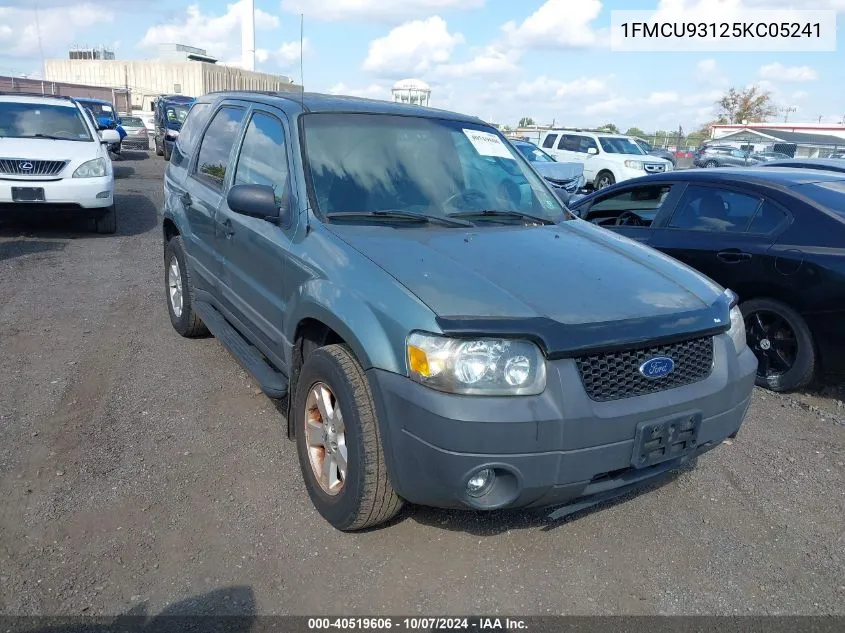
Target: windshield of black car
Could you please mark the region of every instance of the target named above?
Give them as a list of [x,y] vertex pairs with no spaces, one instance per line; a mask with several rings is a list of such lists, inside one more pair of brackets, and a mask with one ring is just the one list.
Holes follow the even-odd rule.
[[165,109],[165,114],[167,125],[173,128],[180,128],[184,122],[190,109],[190,105],[168,105]]
[[472,123],[427,117],[356,113],[312,113],[302,116],[304,135],[304,161],[309,174],[311,203],[319,214],[391,210],[447,217],[453,213],[488,210],[514,212],[555,221],[572,216],[528,165],[524,158],[492,128]]
[[91,141],[92,137],[80,111],[77,107],[71,104],[65,105],[25,102],[0,102],[0,137],[44,137],[75,141]]
[[94,115],[97,119],[102,118],[106,118],[114,121],[115,115],[114,110],[112,106],[108,104],[104,104],[96,102],[80,101],[81,104],[91,110]]
[[599,137],[599,141],[603,150],[608,153],[617,154],[624,154],[643,155],[646,153],[634,142],[628,138],[612,137]]

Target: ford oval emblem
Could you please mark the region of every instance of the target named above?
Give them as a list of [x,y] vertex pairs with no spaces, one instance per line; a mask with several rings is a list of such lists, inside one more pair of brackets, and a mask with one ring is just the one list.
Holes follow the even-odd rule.
[[674,369],[675,364],[672,358],[664,356],[652,358],[644,362],[639,368],[639,372],[645,377],[649,379],[655,379],[662,378],[670,374]]
[[32,163],[28,161],[24,161],[19,164],[19,168],[23,171],[30,171],[34,168]]

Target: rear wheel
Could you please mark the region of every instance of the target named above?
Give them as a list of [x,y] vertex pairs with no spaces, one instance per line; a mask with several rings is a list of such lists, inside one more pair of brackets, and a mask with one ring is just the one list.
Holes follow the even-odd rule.
[[193,309],[194,297],[194,289],[191,276],[187,267],[183,241],[181,237],[177,235],[168,242],[165,248],[165,273],[166,295],[169,315],[173,327],[181,335],[185,337],[195,337],[208,334],[208,329]]
[[170,161],[172,153],[172,150],[168,148],[168,147],[165,143],[164,145],[163,154],[165,162],[166,161]]
[[718,167],[718,163],[716,161],[712,160],[708,160],[703,167],[708,168],[714,168]]
[[812,335],[803,318],[786,304],[772,299],[752,299],[740,305],[746,327],[748,345],[758,360],[756,385],[778,392],[789,391],[803,387],[811,382],[815,374],[816,358],[815,346]]
[[117,223],[116,208],[114,204],[94,219],[96,233],[104,234],[112,234],[116,232],[117,228]]
[[351,531],[371,527],[390,520],[402,509],[403,502],[393,489],[388,477],[376,413],[368,382],[361,366],[346,346],[334,344],[317,349],[306,358],[296,384],[295,400],[291,412],[296,425],[296,440],[300,466],[308,493],[318,512],[338,530]]
[[157,156],[163,156],[164,152],[157,139],[154,139],[155,152]]

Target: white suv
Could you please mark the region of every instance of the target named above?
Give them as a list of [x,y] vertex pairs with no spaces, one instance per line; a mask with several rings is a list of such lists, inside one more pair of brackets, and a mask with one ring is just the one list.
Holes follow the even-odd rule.
[[106,146],[120,141],[116,130],[97,131],[80,105],[71,98],[20,94],[0,94],[0,216],[10,212],[27,213],[41,211],[93,218],[99,233],[114,233],[116,229],[116,213],[114,205],[114,177],[112,165]]
[[540,146],[560,161],[567,162],[577,161],[584,163],[584,177],[597,190],[622,181],[650,174],[661,173],[672,170],[672,165],[669,161],[646,154],[632,138],[623,135],[581,130],[553,129],[544,132],[540,140]]

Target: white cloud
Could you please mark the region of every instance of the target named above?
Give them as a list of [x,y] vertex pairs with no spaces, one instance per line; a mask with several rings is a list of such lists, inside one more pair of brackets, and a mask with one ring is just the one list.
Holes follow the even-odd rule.
[[67,48],[74,40],[77,35],[99,24],[113,22],[116,16],[111,9],[98,6],[91,2],[87,2],[41,10],[39,14],[39,26],[36,26],[34,13],[29,5],[25,8],[19,8],[0,6],[0,52],[6,57],[36,57],[39,51],[38,42],[39,28],[45,56],[52,56],[61,52],[64,57]]
[[790,100],[793,102],[804,101],[809,97],[809,93],[805,91],[796,91],[790,95]]
[[589,104],[584,108],[584,112],[588,115],[595,116],[602,115],[606,116],[615,115],[631,110],[633,102],[630,98],[624,97],[613,97],[608,99]]
[[348,86],[341,82],[332,86],[328,91],[329,94],[344,95],[376,99],[388,100],[392,100],[390,88],[374,83],[366,87],[357,89]]
[[675,103],[680,100],[680,96],[677,92],[671,91],[666,91],[662,92],[653,92],[646,98],[646,102],[650,105],[663,105],[671,103]]
[[[162,43],[181,43],[205,49],[212,55],[222,57],[232,55],[240,50],[241,39],[241,18],[244,2],[240,1],[227,6],[226,13],[219,15],[203,14],[199,4],[190,5],[182,18],[172,23],[155,25],[147,30],[139,45],[144,48],[153,48]],[[255,13],[255,30],[273,30],[279,26],[279,18],[256,8]]]
[[301,13],[319,20],[372,20],[388,22],[397,22],[425,17],[450,10],[459,10],[476,9],[484,6],[486,0],[282,0],[281,5],[284,10],[296,13]]
[[489,46],[469,61],[460,63],[446,64],[437,67],[437,73],[443,76],[456,78],[469,77],[485,77],[508,74],[519,71],[518,65],[519,55],[517,51],[502,51],[493,46]]
[[437,15],[427,19],[408,22],[394,28],[385,36],[370,42],[368,54],[363,65],[364,70],[388,76],[414,75],[427,72],[434,66],[447,63],[455,46],[465,41],[461,33],[451,34],[445,21]]
[[717,71],[718,67],[716,60],[711,58],[712,59],[706,59],[699,61],[696,67],[697,71],[700,76],[709,76],[713,74]]
[[518,84],[514,93],[519,97],[532,98],[540,100],[555,100],[565,97],[592,97],[609,92],[608,78],[589,78],[583,77],[568,82],[544,76],[540,76],[531,81],[525,81]]
[[600,40],[591,24],[598,16],[602,9],[602,2],[598,0],[547,0],[543,5],[519,25],[514,21],[508,22],[502,26],[506,42],[511,46],[517,48],[576,48],[593,46]]
[[807,82],[814,81],[818,78],[818,74],[816,70],[808,66],[785,66],[778,62],[774,62],[763,66],[759,69],[759,75],[765,79],[777,80],[784,82]]

